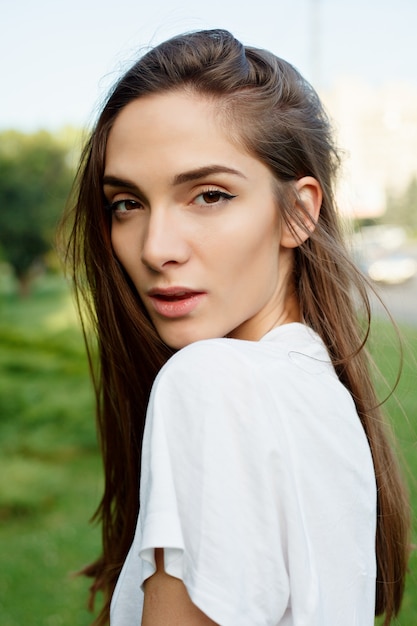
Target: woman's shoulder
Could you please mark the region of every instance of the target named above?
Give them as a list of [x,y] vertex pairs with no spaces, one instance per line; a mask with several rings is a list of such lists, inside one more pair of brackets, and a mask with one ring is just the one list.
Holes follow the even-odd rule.
[[320,338],[310,329],[303,325],[294,323],[275,328],[258,341],[252,341],[224,338],[205,339],[193,343],[180,350],[172,356],[161,370],[155,381],[155,387],[172,384],[184,386],[197,387],[202,390],[206,387],[237,389],[258,387],[267,384],[269,380],[280,381],[281,388],[286,382],[298,384],[302,378],[326,374],[335,375],[326,350]]
[[[246,434],[250,441],[255,435],[265,442],[275,433],[275,440],[284,441],[287,436],[296,438],[307,422],[317,441],[321,439],[323,421],[328,420],[334,423],[355,422],[355,408],[350,395],[337,377],[323,343],[310,329],[290,325],[273,329],[259,341],[244,341],[223,338],[198,341],[178,351],[164,366],[155,381],[148,408],[149,423],[164,424],[164,428],[176,433],[175,438],[188,437],[197,429],[214,429],[214,432],[232,433],[231,439],[236,436],[236,430]],[[336,412],[340,420],[335,419]]]
[[264,395],[261,390],[263,382],[256,370],[256,363],[248,355],[256,346],[244,346],[239,342],[222,338],[198,341],[182,349],[172,356],[159,373],[153,385],[148,408],[148,424],[163,424],[163,429],[169,433],[169,441],[176,441],[191,437],[202,428],[206,432],[218,429],[225,436],[228,431],[232,432],[247,419],[248,414],[260,413],[260,404]]
[[175,353],[162,368],[155,382],[157,386],[163,381],[175,380],[191,384],[195,383],[200,385],[205,381],[216,382],[224,382],[230,379],[235,379],[237,375],[245,376],[251,372],[262,357],[258,349],[257,342],[242,341],[225,338],[217,338],[215,339],[206,339],[194,342]]
[[198,366],[204,363],[207,368],[214,367],[216,371],[226,369],[231,365],[241,368],[259,369],[262,362],[268,363],[272,360],[278,364],[298,363],[294,355],[302,356],[317,364],[330,365],[330,359],[325,346],[319,336],[309,327],[300,323],[291,323],[274,328],[257,341],[223,338],[204,339],[190,344],[177,352],[171,357],[161,371],[162,374],[184,368],[188,371],[194,366]]

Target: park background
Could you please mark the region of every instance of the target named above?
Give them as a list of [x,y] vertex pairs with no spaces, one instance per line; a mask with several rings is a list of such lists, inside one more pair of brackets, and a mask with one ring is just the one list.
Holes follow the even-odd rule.
[[[178,5],[168,0],[154,0],[151,4],[132,0],[106,1],[0,0],[2,35],[0,42],[0,381],[0,621],[3,626],[86,626],[92,619],[86,608],[88,582],[72,574],[98,554],[100,540],[97,528],[89,523],[101,495],[102,477],[95,432],[93,399],[81,334],[70,293],[53,246],[55,226],[65,204],[81,147],[109,87],[142,51],[176,33],[202,28],[225,27],[245,43],[267,48],[292,62],[315,85],[330,112],[345,159],[339,193],[340,207],[353,229],[352,245],[365,272],[372,276],[379,267],[378,289],[399,323],[404,345],[404,371],[395,396],[386,403],[407,469],[414,511],[417,507],[416,471],[417,351],[417,278],[415,273],[417,227],[417,4],[414,0],[349,0],[259,0],[255,3],[185,0]],[[398,340],[383,310],[375,300],[376,319],[371,346],[389,386],[394,383],[399,365]],[[399,626],[417,625],[417,559],[413,555],[404,605],[398,620]],[[381,398],[388,389],[381,383]]]

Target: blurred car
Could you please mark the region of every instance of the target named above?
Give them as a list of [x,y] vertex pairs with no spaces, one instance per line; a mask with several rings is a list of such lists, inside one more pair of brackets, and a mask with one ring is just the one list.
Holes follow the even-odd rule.
[[372,281],[388,284],[401,284],[412,278],[417,272],[417,261],[412,257],[397,253],[381,257],[369,263],[366,268],[366,272]]

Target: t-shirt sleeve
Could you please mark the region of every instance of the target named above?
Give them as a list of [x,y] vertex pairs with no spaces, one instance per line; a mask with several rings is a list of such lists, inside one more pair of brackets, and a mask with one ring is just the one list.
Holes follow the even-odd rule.
[[267,426],[268,417],[255,366],[233,349],[232,342],[207,341],[191,345],[175,355],[157,378],[150,399],[142,456],[141,509],[139,521],[141,529],[141,583],[155,571],[154,548],[164,547],[166,572],[183,581],[193,602],[209,617],[223,626],[234,625],[247,626],[276,624],[286,611],[289,595],[284,508],[286,483],[285,471],[276,442],[272,443]]

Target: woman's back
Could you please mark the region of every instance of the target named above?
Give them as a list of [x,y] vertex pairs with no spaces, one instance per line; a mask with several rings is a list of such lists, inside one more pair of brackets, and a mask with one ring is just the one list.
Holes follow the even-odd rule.
[[136,536],[114,597],[111,626],[129,626],[140,612],[143,595],[139,587],[155,570],[153,548],[164,547],[165,571],[183,581],[191,598],[213,621],[224,626],[302,625],[317,626],[368,626],[373,624],[375,597],[375,553],[376,489],[370,450],[350,395],[338,380],[322,342],[310,329],[298,323],[277,327],[257,342],[222,339],[197,342],[177,353],[162,370],[155,383],[149,405],[143,450],[140,516]]

